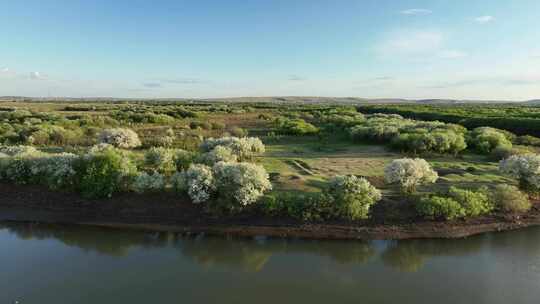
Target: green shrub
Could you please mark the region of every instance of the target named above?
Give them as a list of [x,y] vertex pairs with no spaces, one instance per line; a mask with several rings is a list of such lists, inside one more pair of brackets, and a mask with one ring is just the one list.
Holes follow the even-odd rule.
[[151,148],[145,152],[144,159],[145,165],[152,169],[157,171],[161,173],[171,172],[176,170],[176,165],[174,159],[174,155],[173,150],[159,147],[160,148]]
[[215,130],[224,130],[226,126],[224,123],[216,122],[212,122],[211,125],[212,125],[212,129]]
[[505,212],[514,213],[527,212],[531,207],[531,203],[528,196],[520,191],[517,187],[505,184],[501,184],[496,186],[492,193],[492,198],[497,208]]
[[447,193],[432,195],[428,195],[420,198],[415,205],[416,209],[420,215],[429,218],[443,218],[449,220],[459,218],[476,216],[486,214],[492,211],[495,207],[487,188],[481,188],[475,191],[467,189],[462,189],[454,187],[451,187]]
[[528,135],[523,135],[525,136],[520,136],[516,138],[516,143],[521,145],[536,146],[540,146],[540,138]]
[[458,202],[462,206],[466,216],[476,216],[489,213],[494,209],[494,205],[489,196],[488,189],[486,188],[481,188],[476,191],[451,187],[448,192],[448,196]]
[[323,193],[280,192],[266,194],[261,200],[259,205],[263,213],[275,217],[288,217],[304,221],[320,221],[331,218],[332,212],[333,198]]
[[466,216],[465,215],[465,211],[463,207],[455,200],[451,198],[447,197],[437,196],[426,196],[422,197],[416,202],[415,207],[418,213],[423,216],[427,218],[443,218],[447,220],[450,220]]
[[248,136],[248,131],[242,128],[238,127],[232,127],[229,131],[230,135],[235,137],[239,137],[239,138]]
[[212,123],[204,121],[205,122],[197,121],[191,121],[189,127],[190,125],[190,129],[197,129],[199,128],[205,130],[211,130],[212,128]]
[[114,149],[106,149],[100,152],[91,153],[86,155],[79,162],[76,170],[78,174],[78,184],[79,190],[83,196],[90,198],[99,198],[110,197],[115,193],[125,189],[129,179],[136,174],[136,167],[127,156]]
[[313,125],[307,122],[302,119],[298,119],[278,118],[275,123],[276,123],[276,131],[281,134],[290,135],[302,135],[315,134],[319,132],[319,129]]
[[355,220],[358,219],[364,219],[368,217],[370,207],[382,198],[379,190],[374,187],[364,178],[359,178],[353,175],[348,175],[346,176],[336,176],[330,180],[329,185],[328,194],[334,199],[333,210],[335,217]]
[[487,154],[491,152],[496,148],[504,147],[509,148],[513,147],[511,141],[506,134],[507,132],[493,128],[489,127],[480,127],[473,130],[469,135],[468,139],[469,145],[476,148],[479,152]]
[[180,171],[187,170],[197,157],[197,153],[180,149],[176,149],[174,155],[173,160],[177,171]]

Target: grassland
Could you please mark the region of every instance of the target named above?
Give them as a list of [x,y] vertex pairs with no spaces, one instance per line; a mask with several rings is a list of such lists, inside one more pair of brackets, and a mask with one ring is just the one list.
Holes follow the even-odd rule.
[[[508,132],[493,130],[502,142],[481,151],[472,131],[456,125],[405,119],[401,117],[373,114],[377,110],[386,113],[436,113],[442,117],[446,115],[486,119],[514,113],[513,118],[539,120],[534,113],[526,115],[530,108],[496,106],[490,107],[475,106],[471,114],[461,108],[439,106],[429,108],[416,105],[355,107],[350,105],[200,102],[161,102],[157,103],[124,101],[102,103],[0,102],[0,142],[3,147],[29,146],[51,155],[66,152],[86,156],[99,141],[99,134],[105,130],[127,128],[134,131],[140,139],[140,146],[125,150],[138,173],[161,173],[166,181],[172,180],[174,172],[164,172],[145,163],[148,151],[157,148],[173,151],[186,151],[196,156],[189,162],[202,163],[197,157],[205,153],[199,149],[210,138],[257,136],[265,145],[264,153],[255,153],[248,161],[263,166],[273,187],[251,207],[230,216],[208,214],[204,206],[192,204],[187,193],[175,194],[169,185],[147,194],[133,193],[132,188],[120,189],[101,198],[91,209],[98,213],[101,209],[130,214],[129,208],[139,209],[145,219],[151,214],[164,218],[168,214],[176,216],[175,220],[192,224],[194,220],[224,223],[237,223],[238,218],[249,218],[250,223],[319,223],[344,219],[323,215],[330,208],[310,201],[309,206],[300,204],[304,195],[326,198],[330,181],[337,176],[352,176],[364,178],[382,193],[382,200],[371,209],[368,219],[353,220],[354,225],[361,226],[377,223],[408,223],[426,221],[414,211],[414,201],[420,197],[446,193],[452,187],[475,191],[484,187],[491,189],[500,184],[519,186],[518,180],[502,174],[499,168],[499,159],[520,153],[537,153],[539,148],[534,143],[534,137],[527,137],[528,143]],[[399,185],[385,182],[385,168],[397,158],[424,158],[439,176],[435,183],[420,184],[413,195],[404,193]],[[44,191],[42,179],[12,177],[1,173],[5,191],[25,192],[21,187],[33,188],[29,193]],[[59,194],[51,194],[42,205],[63,204],[75,209],[71,201],[79,201],[76,184],[60,190]],[[269,197],[279,201],[282,193],[290,196],[278,212],[266,213],[265,200]],[[462,143],[449,149],[436,146],[427,146],[433,134],[439,135],[438,141],[461,139]],[[15,200],[20,196],[27,206],[36,206],[30,198],[18,193],[5,196]],[[168,203],[150,205],[148,200]],[[483,216],[472,221],[488,221]],[[84,204],[94,204],[84,198]],[[440,116],[429,116],[429,121]],[[176,167],[177,172],[187,169]],[[299,204],[293,208],[286,204]],[[443,121],[455,123],[456,119]],[[312,208],[308,211],[296,209]],[[358,111],[372,114],[363,115]]]

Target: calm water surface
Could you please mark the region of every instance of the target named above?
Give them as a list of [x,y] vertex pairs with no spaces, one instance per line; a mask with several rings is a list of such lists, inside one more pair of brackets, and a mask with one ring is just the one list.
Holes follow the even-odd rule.
[[230,240],[208,237],[180,238],[172,234],[154,234],[82,227],[18,224],[0,224],[0,303],[114,303],[357,303],[540,303],[540,228],[532,228],[519,231],[491,234],[457,240],[426,240],[357,242],[319,241],[290,241],[271,239]]

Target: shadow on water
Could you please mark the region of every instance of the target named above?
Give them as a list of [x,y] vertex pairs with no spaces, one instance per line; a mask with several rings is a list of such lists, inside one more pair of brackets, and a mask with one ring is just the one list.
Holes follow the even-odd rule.
[[234,270],[256,272],[263,269],[272,256],[301,254],[328,258],[337,264],[358,265],[379,260],[386,266],[398,271],[409,272],[419,271],[432,258],[445,256],[452,257],[472,255],[481,251],[491,249],[516,251],[525,256],[536,255],[540,252],[540,228],[533,228],[520,231],[488,234],[456,240],[408,240],[369,242],[355,241],[307,241],[276,239],[229,239],[214,237],[202,237],[186,238],[173,233],[149,233],[93,227],[38,224],[0,223],[0,231],[5,230],[23,240],[33,240],[54,239],[68,246],[79,248],[86,252],[93,252],[109,256],[122,257],[128,255],[131,249],[140,248],[174,248],[184,257],[205,268],[222,267]]

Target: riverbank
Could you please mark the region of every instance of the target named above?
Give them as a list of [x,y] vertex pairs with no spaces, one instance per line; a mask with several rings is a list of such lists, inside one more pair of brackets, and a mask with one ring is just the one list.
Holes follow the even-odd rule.
[[410,216],[400,220],[383,218],[384,204],[374,215],[371,220],[352,222],[335,222],[306,224],[292,220],[270,218],[256,214],[246,214],[227,218],[211,216],[203,212],[200,206],[191,204],[188,199],[171,193],[151,194],[124,194],[116,196],[112,199],[96,200],[86,200],[74,193],[54,192],[39,186],[24,186],[8,184],[0,184],[0,221],[34,222],[88,225],[150,231],[166,231],[189,235],[198,234],[251,237],[259,236],[316,239],[360,239],[365,240],[382,239],[439,238],[459,238],[487,232],[512,230],[540,224],[540,206],[537,201],[527,214],[511,217],[498,214],[470,219],[450,221],[428,221]]

